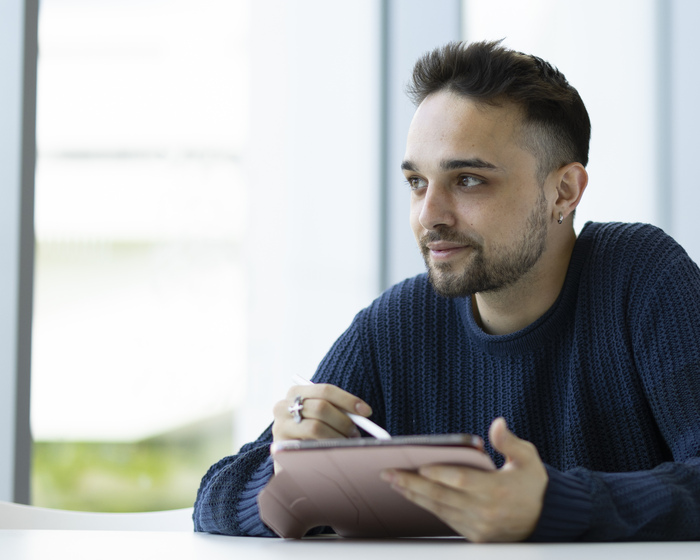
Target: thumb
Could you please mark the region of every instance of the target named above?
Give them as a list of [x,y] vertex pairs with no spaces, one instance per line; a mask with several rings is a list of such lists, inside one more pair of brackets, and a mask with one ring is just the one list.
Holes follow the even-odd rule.
[[525,461],[530,458],[533,446],[524,440],[517,437],[508,429],[506,421],[502,416],[494,420],[491,425],[489,431],[489,439],[494,449],[505,457],[507,462],[518,462]]

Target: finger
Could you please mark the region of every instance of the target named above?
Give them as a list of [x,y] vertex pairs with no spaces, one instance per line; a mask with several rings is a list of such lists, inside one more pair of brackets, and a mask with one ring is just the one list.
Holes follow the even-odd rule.
[[[514,512],[517,517],[527,508],[506,503],[492,494],[482,495],[478,492],[474,493],[457,490],[429,480],[421,476],[401,471],[390,470],[382,473],[382,478],[392,481],[392,488],[410,501],[434,514],[458,533],[473,542],[485,542],[495,540],[521,540],[532,532],[534,525],[528,522],[524,525],[519,518],[512,519]],[[538,509],[531,517],[535,523],[540,514]],[[480,473],[475,473],[489,477],[489,473]],[[496,476],[490,473],[492,479]]]
[[274,441],[293,439],[317,439],[359,437],[359,432],[348,416],[327,401],[316,399],[307,399],[302,402],[303,407],[300,413],[301,421],[297,423],[289,409],[289,402],[285,400],[277,402],[273,410],[275,419],[273,425],[273,437]]
[[474,468],[452,465],[428,465],[419,468],[418,473],[423,477],[433,482],[466,492],[473,492],[477,491],[482,492],[487,488],[491,487],[494,480],[493,473],[488,473]]
[[483,541],[478,530],[483,524],[477,514],[478,508],[473,507],[469,504],[467,495],[431,482],[427,484],[419,480],[423,477],[401,471],[387,470],[382,473],[382,478],[387,481],[392,480],[392,489],[413,503],[435,515],[459,534],[472,541]]
[[344,437],[350,437],[356,434],[359,435],[359,431],[348,415],[328,401],[319,399],[307,399],[303,401],[303,409],[301,412],[302,420],[301,424],[308,420],[317,420],[333,429],[339,433]]
[[424,506],[429,503],[433,504],[430,509],[435,512],[439,506],[443,506],[458,510],[468,510],[473,505],[469,494],[464,492],[435,482],[415,473],[390,469],[382,473],[381,478],[390,483],[392,488],[400,493],[410,500]]
[[466,510],[460,507],[454,506],[447,501],[436,499],[428,495],[417,492],[409,488],[393,488],[397,491],[409,501],[429,511],[440,518],[447,523],[462,524],[468,524],[468,520],[472,518],[470,514],[472,510]]
[[471,511],[453,507],[447,504],[433,500],[428,497],[418,494],[404,494],[404,497],[416,505],[433,514],[460,535],[472,542],[485,542],[488,540],[481,536],[481,529],[484,525],[480,518]]
[[338,432],[327,425],[317,420],[307,420],[300,423],[281,421],[276,421],[272,426],[273,441],[300,440],[315,440],[326,439],[345,438],[346,436]]
[[275,419],[272,426],[273,441],[294,440],[312,440],[338,438],[355,437],[354,433],[350,431],[350,434],[342,433],[331,426],[318,419],[303,419],[298,424],[293,418],[288,411],[286,401],[281,401],[275,407],[276,412],[281,402],[282,408],[280,411],[275,413]]
[[336,386],[329,384],[314,384],[314,385],[292,386],[286,395],[291,404],[297,395],[306,398],[312,398],[324,400],[345,411],[355,413],[366,417],[371,416],[372,410],[370,406],[358,397]]
[[492,445],[495,450],[505,456],[507,462],[521,463],[525,463],[539,457],[537,450],[533,444],[516,436],[508,429],[507,424],[504,418],[500,417],[492,422],[489,431],[489,438]]

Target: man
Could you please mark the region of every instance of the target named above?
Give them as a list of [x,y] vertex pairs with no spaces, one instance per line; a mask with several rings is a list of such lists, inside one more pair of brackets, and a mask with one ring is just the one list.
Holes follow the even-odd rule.
[[[674,539],[700,539],[700,271],[677,244],[657,228],[636,224],[587,224],[577,239],[572,217],[585,189],[590,123],[581,98],[560,73],[542,60],[505,49],[495,42],[451,45],[427,54],[416,65],[410,90],[418,106],[409,131],[403,169],[411,196],[411,224],[429,272],[393,287],[357,316],[320,365],[313,386],[295,387],[274,409],[274,424],[256,441],[215,465],[203,479],[195,507],[195,529],[230,534],[271,535],[259,518],[255,498],[275,471],[267,448],[272,440],[359,436],[346,411],[370,416],[394,435],[461,432],[488,434],[487,450],[500,468],[493,472],[436,464],[414,473],[387,471],[382,476],[398,493],[432,512],[470,541]],[[298,396],[303,408],[300,422],[295,421],[290,407]]]

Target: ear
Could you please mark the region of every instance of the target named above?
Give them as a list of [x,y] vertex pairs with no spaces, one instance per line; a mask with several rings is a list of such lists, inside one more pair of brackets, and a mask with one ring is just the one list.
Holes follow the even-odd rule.
[[582,164],[575,162],[561,167],[557,172],[557,177],[558,181],[556,186],[557,196],[554,206],[555,220],[559,217],[560,213],[566,218],[573,213],[580,201],[588,182],[588,176],[586,171]]

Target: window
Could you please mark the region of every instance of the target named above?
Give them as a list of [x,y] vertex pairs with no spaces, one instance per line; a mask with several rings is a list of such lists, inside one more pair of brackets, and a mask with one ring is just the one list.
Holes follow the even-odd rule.
[[246,140],[247,76],[247,2],[232,0],[167,1],[163,0],[43,0],[40,8],[37,131],[38,151],[35,218],[37,238],[32,381],[32,426],[34,437],[33,500],[36,505],[92,510],[144,510],[191,506],[201,476],[213,461],[231,451],[232,411],[246,383],[245,288],[241,241],[246,219],[245,182],[239,159]]

